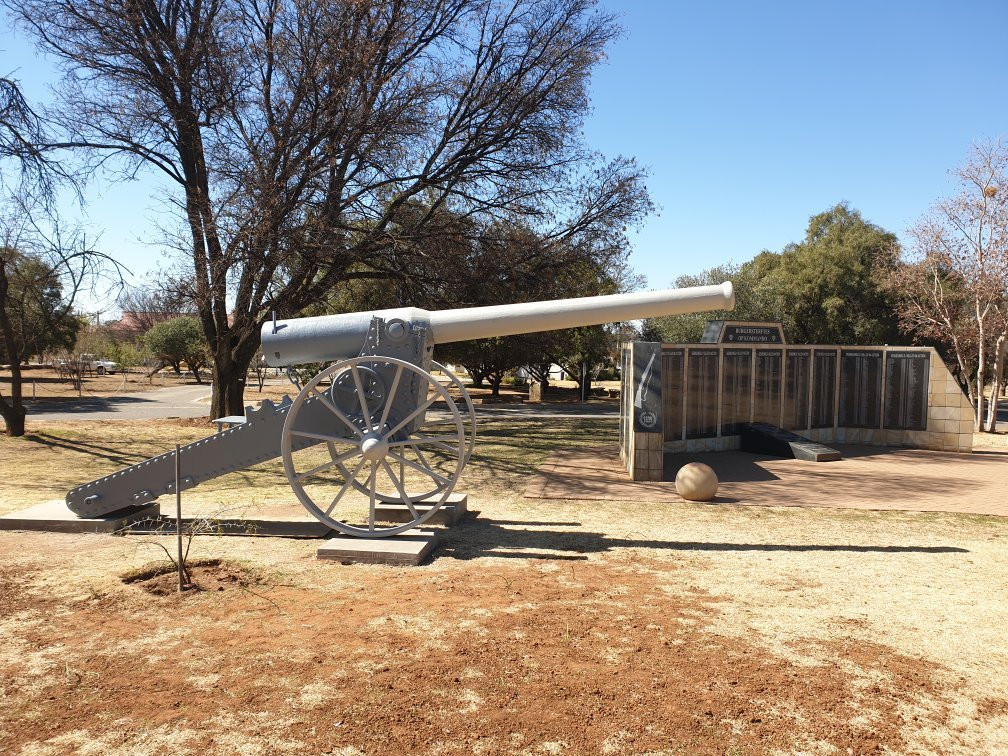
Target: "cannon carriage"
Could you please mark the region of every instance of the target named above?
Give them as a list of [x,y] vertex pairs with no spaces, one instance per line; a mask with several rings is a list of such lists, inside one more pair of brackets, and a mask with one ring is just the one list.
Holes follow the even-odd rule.
[[[432,358],[436,344],[728,308],[735,302],[730,282],[723,285],[428,312],[415,308],[269,321],[262,326],[262,348],[266,364],[276,367],[332,362],[301,387],[295,398],[247,409],[244,422],[182,447],[184,474],[179,486],[186,490],[213,478],[280,457],[293,492],[309,513],[336,531],[353,536],[381,537],[399,534],[429,520],[450,497],[471,454],[476,438],[475,414],[464,384]],[[94,517],[153,501],[175,491],[174,450],[77,487],[67,493],[67,506],[80,517]],[[378,503],[399,502],[409,511],[409,522],[386,525],[375,519]]]

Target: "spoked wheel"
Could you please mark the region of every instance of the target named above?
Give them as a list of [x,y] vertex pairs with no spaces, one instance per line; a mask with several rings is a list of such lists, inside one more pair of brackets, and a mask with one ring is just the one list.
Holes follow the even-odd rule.
[[[414,442],[404,447],[403,456],[408,458],[426,468],[431,468],[430,456],[434,453],[448,451],[441,429],[445,424],[441,423],[420,423],[409,439]],[[462,415],[466,441],[463,465],[467,464],[475,444],[476,432],[476,421],[474,407],[464,384],[445,366],[437,362],[431,362],[432,369],[440,371],[448,377],[451,384],[459,390],[465,405]],[[412,502],[422,502],[426,507],[430,499],[439,497],[447,485],[440,477],[413,475],[417,488],[408,492]],[[398,490],[380,481],[375,494],[380,502],[400,502],[402,497]],[[329,458],[337,462],[341,452],[336,443],[328,442]],[[408,473],[406,462],[397,461],[400,481],[404,479]],[[353,485],[359,492],[368,493],[366,481],[355,480]]]
[[[401,359],[378,356],[362,356],[343,361],[320,372],[300,391],[288,411],[280,444],[285,471],[295,495],[313,516],[344,534],[366,537],[384,537],[403,532],[427,521],[450,496],[465,464],[467,436],[458,407],[445,388],[422,368]],[[405,504],[413,518],[409,523],[389,527],[375,526],[375,503],[393,499]],[[439,400],[445,403],[448,417],[430,428],[424,424],[427,410]],[[435,491],[423,501],[423,512],[415,507],[421,498],[409,488]],[[366,522],[366,527],[347,522]],[[367,502],[358,501],[362,493]]]
[[431,368],[439,371],[449,378],[450,383],[457,388],[465,405],[463,417],[466,433],[466,442],[465,461],[468,462],[475,445],[476,435],[476,416],[471,398],[465,386],[457,376],[443,364],[432,361]]

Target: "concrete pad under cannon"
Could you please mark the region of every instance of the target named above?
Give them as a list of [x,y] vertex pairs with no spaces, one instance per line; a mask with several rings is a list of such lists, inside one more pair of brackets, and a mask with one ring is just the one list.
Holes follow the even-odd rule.
[[[466,493],[456,494],[452,493],[436,512],[423,524],[435,524],[449,526],[454,525],[468,513],[467,507],[468,497]],[[401,523],[412,521],[413,517],[405,503],[395,502],[376,503],[375,512],[375,519],[385,522]],[[414,506],[418,513],[423,513],[429,510],[432,505],[428,502],[414,501]]]
[[343,535],[337,535],[328,539],[317,549],[317,558],[338,561],[345,563],[382,564],[405,566],[415,566],[420,564],[433,552],[440,540],[439,534],[435,531],[420,529],[411,529],[399,535],[381,538],[361,538]]
[[[332,528],[313,518],[272,517],[255,515],[247,517],[196,517],[183,514],[182,521],[183,529],[191,527],[194,522],[202,522],[200,529],[211,535],[256,537],[323,538],[332,533]],[[145,533],[172,535],[175,531],[175,511],[168,511],[159,518],[148,521],[139,521],[129,531],[134,534]]]
[[158,518],[160,506],[157,502],[133,506],[95,518],[81,518],[71,511],[64,500],[57,499],[44,502],[25,509],[0,516],[0,530],[26,530],[71,533],[111,533],[124,530],[133,523],[141,520]]

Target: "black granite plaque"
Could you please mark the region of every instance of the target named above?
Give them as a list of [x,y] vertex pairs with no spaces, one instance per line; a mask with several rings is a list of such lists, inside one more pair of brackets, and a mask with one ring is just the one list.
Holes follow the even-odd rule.
[[662,365],[661,354],[661,344],[656,342],[635,342],[633,349],[634,394],[633,401],[634,430],[638,432],[661,432],[662,424],[661,369]]
[[724,349],[723,377],[721,411],[721,436],[739,434],[739,424],[750,421],[751,409],[752,349]]
[[719,349],[688,349],[688,383],[686,416],[687,420],[687,439],[714,437],[717,435],[717,420],[718,406],[717,402]]
[[879,428],[880,419],[882,392],[882,370],[883,352],[879,350],[855,350],[842,350],[839,419],[840,427],[859,428]]
[[756,354],[754,404],[754,422],[760,422],[778,426],[780,422],[782,375],[782,352],[778,350],[769,350],[757,349]]
[[890,352],[886,356],[886,371],[884,421],[884,427],[888,429],[911,430],[926,430],[927,420],[927,404],[930,361],[930,352],[924,351]]
[[787,430],[803,430],[809,428],[809,405],[810,355],[809,350],[787,350],[786,357],[783,428]]
[[832,428],[835,424],[835,406],[837,358],[836,350],[815,350],[813,358],[813,380],[811,405],[812,417],[812,428]]
[[783,343],[781,327],[777,325],[770,326],[766,325],[730,324],[724,326],[720,339],[722,343],[730,344],[739,343]]
[[683,406],[685,398],[684,383],[685,349],[665,349],[662,353],[662,408],[664,436],[664,441],[675,441],[682,440],[683,434]]
[[700,343],[718,343],[720,335],[724,322],[721,320],[712,320],[707,322],[703,335],[701,336]]

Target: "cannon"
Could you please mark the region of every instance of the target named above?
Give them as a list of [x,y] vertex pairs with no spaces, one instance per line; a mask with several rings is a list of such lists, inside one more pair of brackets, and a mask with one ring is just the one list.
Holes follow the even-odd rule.
[[[265,362],[273,368],[331,362],[300,388],[296,396],[275,404],[266,399],[259,408],[247,407],[244,422],[182,447],[183,473],[179,488],[189,489],[205,481],[279,457],[294,494],[312,515],[336,531],[352,536],[383,537],[402,533],[428,520],[452,494],[475,443],[475,414],[464,384],[432,358],[435,344],[553,330],[691,312],[731,309],[735,301],[731,282],[721,285],[437,311],[408,307],[369,312],[267,321],[262,327],[261,340]],[[66,496],[67,506],[80,517],[95,517],[149,502],[175,491],[175,454],[174,450],[71,489]],[[376,504],[397,501],[408,509],[409,522],[388,526],[376,523]],[[443,382],[432,371],[444,374]]]

